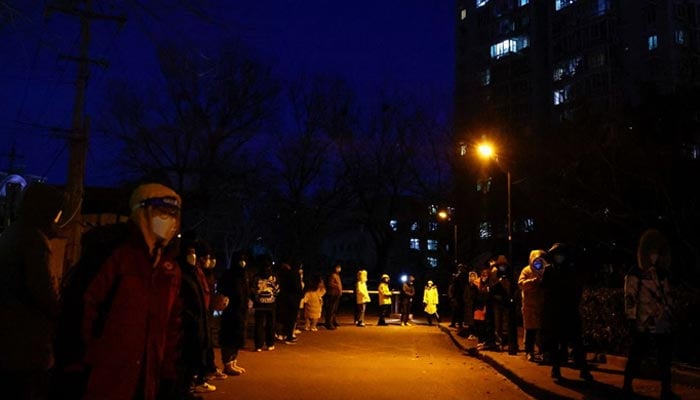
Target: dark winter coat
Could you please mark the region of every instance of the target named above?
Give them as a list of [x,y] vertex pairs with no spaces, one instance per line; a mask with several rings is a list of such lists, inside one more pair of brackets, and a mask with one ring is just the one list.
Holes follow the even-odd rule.
[[58,312],[57,281],[50,264],[52,252],[49,241],[54,232],[54,220],[63,205],[63,195],[57,190],[45,184],[32,184],[25,190],[20,206],[18,219],[0,235],[0,371],[44,371],[51,367],[53,362],[52,349],[52,335]]
[[[545,266],[542,278],[541,285],[543,296],[542,319],[542,329],[558,336],[569,336],[580,335],[581,327],[581,320],[579,308],[583,290],[583,278],[580,273],[575,253],[571,246],[556,244],[546,253],[549,264]],[[553,260],[558,253],[564,254],[566,258],[563,263],[558,263]]]
[[182,286],[181,290],[182,306],[182,325],[183,333],[182,356],[183,362],[196,366],[206,365],[206,349],[212,346],[209,323],[209,305],[207,300],[211,297],[206,279],[201,269],[181,261],[182,275]]
[[[82,328],[84,340],[87,344],[85,362],[90,370],[85,399],[131,399],[139,386],[143,386],[144,400],[154,400],[163,380],[176,380],[177,345],[180,338],[181,299],[179,295],[182,276],[171,249],[165,249],[157,264],[153,265],[147,244],[139,227],[132,223],[130,238],[116,249],[102,266],[85,293],[85,308]],[[100,320],[104,321],[102,327],[95,323]],[[109,309],[104,309],[105,303],[109,303]]]
[[217,292],[229,298],[229,304],[223,311],[221,317],[221,329],[219,337],[219,341],[222,347],[235,347],[239,349],[244,347],[245,343],[244,329],[248,311],[248,303],[250,299],[250,286],[248,276],[245,268],[238,265],[232,265],[231,268],[226,270],[218,281],[217,286]]

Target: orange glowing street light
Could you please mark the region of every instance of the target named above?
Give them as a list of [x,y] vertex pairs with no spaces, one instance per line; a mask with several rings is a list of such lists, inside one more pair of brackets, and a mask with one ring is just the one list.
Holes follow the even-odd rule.
[[[511,176],[509,168],[506,166],[507,182],[507,231],[508,253],[508,261],[512,263],[512,225],[511,202]],[[490,142],[482,142],[476,146],[477,155],[484,160],[494,159],[498,164],[498,155],[495,147]]]

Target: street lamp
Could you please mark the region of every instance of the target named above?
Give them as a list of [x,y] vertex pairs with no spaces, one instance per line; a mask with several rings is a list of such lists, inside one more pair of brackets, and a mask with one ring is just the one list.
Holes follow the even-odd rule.
[[[452,248],[454,262],[457,263],[458,259],[457,251],[458,239],[458,227],[456,221],[453,224],[453,250]],[[452,216],[452,211],[451,213],[452,208],[449,210],[451,211],[443,210],[438,211],[437,216],[439,220],[446,221],[450,221]]]
[[[505,166],[507,178],[507,232],[508,254],[508,261],[512,263],[512,224],[511,201],[511,176],[510,169],[506,166]],[[497,153],[495,148],[490,142],[484,142],[477,145],[476,149],[479,157],[486,160],[492,159],[502,166],[499,162]]]

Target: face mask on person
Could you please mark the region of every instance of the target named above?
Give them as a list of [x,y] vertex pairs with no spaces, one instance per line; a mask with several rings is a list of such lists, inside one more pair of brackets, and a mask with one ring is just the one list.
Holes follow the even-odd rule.
[[176,220],[171,216],[156,216],[151,219],[151,225],[153,233],[161,239],[165,239],[168,240],[172,238],[176,224]]

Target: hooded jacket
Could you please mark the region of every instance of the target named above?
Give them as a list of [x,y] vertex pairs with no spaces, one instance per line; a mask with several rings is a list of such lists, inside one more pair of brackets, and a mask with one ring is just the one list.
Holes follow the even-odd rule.
[[58,311],[58,302],[55,276],[51,272],[51,248],[48,240],[55,234],[55,220],[63,205],[64,198],[62,193],[49,185],[38,183],[33,183],[25,189],[19,208],[19,218],[0,235],[0,328],[0,371],[13,371],[46,370],[53,365],[52,344],[52,335]]
[[522,300],[522,307],[523,325],[524,329],[538,329],[541,327],[542,313],[542,309],[544,301],[544,293],[541,285],[541,281],[544,270],[544,264],[540,269],[534,268],[533,263],[536,259],[544,257],[546,253],[544,250],[531,250],[529,257],[529,261],[528,265],[524,267],[519,276],[518,283],[521,290]]
[[[625,314],[627,319],[634,320],[637,331],[648,331],[654,333],[670,333],[672,298],[668,275],[671,262],[671,253],[668,243],[660,232],[656,230],[647,230],[640,238],[637,253],[638,266],[626,274],[624,286],[625,296]],[[652,253],[658,254],[655,264],[651,258]]]
[[[165,380],[174,380],[176,376],[177,345],[180,338],[181,322],[181,271],[176,262],[176,248],[170,243],[179,224],[179,211],[180,197],[169,188],[156,184],[148,184],[137,187],[130,202],[132,213],[129,224],[130,233],[126,241],[117,247],[102,266],[86,290],[82,327],[83,337],[86,344],[85,364],[89,366],[90,373],[84,399],[116,400],[134,398],[136,391],[143,391],[137,397],[149,400],[156,398],[160,384]],[[167,199],[157,203],[178,209],[174,214],[177,223],[166,238],[160,238],[154,233],[150,222],[156,211],[152,201]],[[101,326],[96,325],[97,320],[105,321]]]

